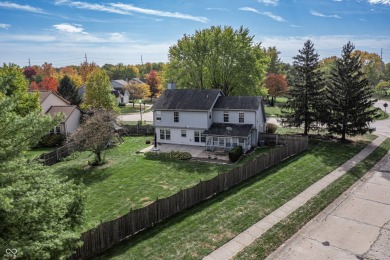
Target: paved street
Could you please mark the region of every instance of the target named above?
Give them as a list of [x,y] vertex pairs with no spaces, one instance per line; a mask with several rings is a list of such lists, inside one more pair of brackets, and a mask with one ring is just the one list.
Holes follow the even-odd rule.
[[[379,134],[386,135],[384,136],[390,137],[390,116],[388,119],[384,120],[380,120],[373,123],[372,126],[376,128],[376,133]],[[390,101],[388,101],[378,100],[380,101],[376,102],[375,106],[381,108],[383,111],[384,109],[383,104],[387,102],[390,106]],[[387,113],[390,114],[390,107],[387,107]]]

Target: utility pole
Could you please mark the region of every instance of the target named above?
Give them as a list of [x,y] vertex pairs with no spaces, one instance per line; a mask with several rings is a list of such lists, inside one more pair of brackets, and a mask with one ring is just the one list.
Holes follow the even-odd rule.
[[29,67],[31,67],[30,58],[28,58]]
[[87,58],[87,54],[85,52],[85,63],[88,63]]
[[141,63],[143,66],[143,58],[141,54]]

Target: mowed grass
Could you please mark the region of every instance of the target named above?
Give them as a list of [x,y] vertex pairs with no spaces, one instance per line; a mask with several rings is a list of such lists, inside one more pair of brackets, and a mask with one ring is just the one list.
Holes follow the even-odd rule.
[[281,107],[288,99],[285,97],[276,97],[276,99],[273,106],[266,105],[264,109],[265,109],[265,112],[266,116],[271,116],[278,117],[282,115],[281,108]]
[[160,161],[148,160],[141,154],[136,153],[146,147],[145,141],[153,137],[126,137],[124,143],[106,152],[106,159],[108,163],[99,167],[91,167],[87,165],[88,160],[94,160],[90,152],[75,153],[68,159],[52,166],[54,173],[62,176],[66,176],[78,183],[83,183],[86,191],[85,220],[84,231],[97,226],[102,221],[108,221],[125,214],[132,209],[140,208],[149,204],[158,198],[167,197],[183,189],[196,185],[201,179],[206,180],[215,176],[220,172],[228,171],[232,166],[184,161]]
[[97,259],[201,259],[273,211],[349,159],[363,148],[368,143],[362,141],[350,144],[341,144],[334,142],[310,141],[309,151],[291,158],[268,170],[244,183],[167,220],[166,221],[123,242],[102,254]]
[[38,157],[44,153],[48,153],[56,149],[55,147],[41,147],[39,148],[34,148],[30,150],[24,152],[24,156],[27,158],[32,159],[34,159]]
[[302,227],[336,199],[345,191],[358,180],[378,162],[386,155],[390,148],[390,139],[386,139],[375,151],[340,178],[328,186],[317,195],[295,211],[285,219],[280,222],[270,229],[253,243],[238,254],[234,259],[254,259],[258,260],[267,258],[266,257],[284,243],[288,239],[301,229]]

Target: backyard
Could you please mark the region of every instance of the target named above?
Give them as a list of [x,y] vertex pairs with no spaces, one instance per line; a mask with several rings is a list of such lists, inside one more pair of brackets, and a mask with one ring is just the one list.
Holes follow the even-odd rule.
[[[149,204],[158,198],[167,197],[183,189],[190,187],[196,184],[201,180],[206,180],[212,178],[218,174],[229,170],[232,166],[226,165],[203,163],[188,161],[159,161],[146,159],[143,154],[138,154],[138,151],[148,146],[145,142],[153,137],[124,137],[125,142],[117,147],[111,149],[106,152],[106,159],[108,163],[100,167],[91,167],[87,165],[88,161],[94,159],[89,152],[75,153],[63,161],[52,166],[56,174],[63,176],[65,175],[79,183],[85,185],[87,194],[86,203],[86,219],[83,230],[86,230],[97,226],[101,221],[108,221],[126,213],[131,209],[139,208]],[[253,156],[263,151],[261,149],[253,154]]]
[[[162,223],[153,228],[139,234],[130,240],[122,243],[103,255],[102,259],[110,258],[137,259],[143,258],[154,259],[164,256],[165,259],[201,258],[268,214],[303,190],[308,186],[327,174],[362,149],[373,136],[368,136],[366,140],[348,144],[342,144],[332,141],[311,141],[309,151],[303,154],[294,157],[268,170],[246,182]],[[165,167],[166,162],[159,162],[159,173]],[[209,165],[204,167],[208,170],[216,170]],[[89,203],[96,202],[96,198],[90,198]],[[175,169],[184,168],[175,166]],[[186,173],[191,176],[191,171]]]

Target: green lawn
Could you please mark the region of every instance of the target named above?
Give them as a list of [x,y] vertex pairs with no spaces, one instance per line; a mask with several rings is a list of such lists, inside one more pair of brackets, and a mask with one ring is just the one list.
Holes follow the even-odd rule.
[[381,109],[383,108],[380,108],[378,114],[381,116],[375,120],[384,120],[388,118],[389,118],[389,114],[387,113],[383,110]]
[[376,164],[390,149],[390,139],[388,139],[370,155],[340,178],[320,192],[320,193],[298,209],[285,219],[270,229],[253,243],[238,254],[234,259],[264,259],[275,250],[313,218],[337,198]]
[[301,192],[309,186],[336,168],[363,148],[367,143],[362,141],[350,144],[341,144],[334,142],[310,141],[309,151],[285,161],[242,184],[188,210],[150,229],[145,231],[105,252],[99,259],[186,259],[200,259],[225,243]]
[[[138,113],[140,112],[139,105],[140,104],[136,104],[134,108],[133,108],[132,104],[128,104],[130,105],[123,106],[119,106],[120,114]],[[144,109],[144,105],[142,103],[141,110],[142,108],[142,113],[148,112],[150,111],[150,107],[146,107],[145,111]]]
[[42,147],[40,148],[34,148],[28,151],[25,151],[24,153],[25,157],[26,157],[30,159],[34,159],[40,156],[41,154],[46,153],[47,153],[56,149],[56,147]]
[[281,115],[282,114],[280,106],[287,102],[287,98],[285,97],[276,97],[276,102],[275,100],[274,106],[265,105],[265,112],[266,116],[273,116],[277,117]]
[[136,154],[136,152],[148,146],[144,141],[153,139],[150,137],[126,137],[124,143],[113,149],[108,150],[106,154],[107,164],[100,167],[91,167],[87,166],[87,161],[93,159],[89,152],[77,153],[71,156],[68,160],[59,163],[52,166],[56,174],[64,176],[65,175],[72,179],[85,185],[87,195],[86,202],[86,220],[83,230],[85,230],[95,227],[101,220],[106,221],[113,219],[126,213],[132,208],[134,209],[148,205],[158,197],[160,198],[169,196],[185,188],[190,187],[198,183],[200,179],[204,180],[209,179],[215,176],[220,172],[225,172],[233,166],[203,163],[198,163],[190,161],[158,161],[148,160],[141,154]]

